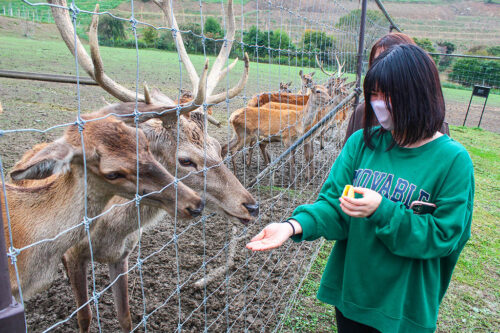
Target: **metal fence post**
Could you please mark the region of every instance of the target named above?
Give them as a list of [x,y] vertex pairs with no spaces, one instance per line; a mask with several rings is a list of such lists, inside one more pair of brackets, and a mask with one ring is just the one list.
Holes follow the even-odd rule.
[[[360,31],[358,48],[357,61],[356,87],[356,89],[359,93],[360,88],[362,72],[362,68],[364,49],[365,26],[366,18],[367,0],[362,0],[362,7],[360,21]],[[354,103],[353,107],[355,111],[359,103],[359,94],[357,94]]]
[[0,202],[0,223],[2,228],[0,234],[0,333],[9,333],[26,332],[24,316],[24,308],[21,304],[17,303],[12,295],[9,275],[7,255],[6,254],[6,246],[4,234],[3,210],[3,206]]

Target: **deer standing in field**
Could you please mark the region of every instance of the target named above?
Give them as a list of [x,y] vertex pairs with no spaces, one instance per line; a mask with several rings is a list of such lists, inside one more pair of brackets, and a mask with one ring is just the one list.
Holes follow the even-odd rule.
[[[255,107],[259,106],[267,110],[278,110],[270,113],[271,116],[276,118],[271,122],[278,123],[281,121],[282,113],[280,110],[290,110],[298,112],[302,112],[308,100],[310,95],[293,94],[282,92],[275,92],[273,93],[261,93],[256,95],[248,102],[247,106],[251,107]],[[316,56],[316,60],[321,70],[330,77],[324,87],[331,98],[340,101],[337,96],[346,97],[349,89],[353,83],[345,84],[346,78],[342,78],[343,75],[342,68],[337,58],[337,73],[330,74],[324,70],[322,65]],[[273,137],[269,138],[262,135],[260,141],[256,136],[252,136],[249,140],[248,145],[248,150],[247,165],[250,166],[254,145],[258,142],[265,164],[270,163],[270,157],[266,147],[271,142],[282,140],[278,137]],[[302,80],[302,90],[304,91],[313,85],[312,77],[315,72],[304,75],[301,70],[299,74]],[[346,112],[348,108],[344,108],[336,114],[334,121],[338,123],[343,121],[346,116]],[[323,139],[326,128],[319,134],[320,142],[320,149],[323,149],[324,145]],[[312,146],[305,146],[306,151],[306,156],[312,154]],[[323,118],[319,117],[316,122]],[[331,100],[329,104],[334,103]],[[325,115],[323,112],[319,115]]]
[[[179,118],[179,124],[156,120],[150,120],[140,125],[150,143],[152,153],[169,170],[176,171],[179,176],[188,176],[182,180],[197,191],[202,192],[206,183],[207,206],[220,212],[231,219],[246,224],[253,220],[259,211],[258,203],[223,163],[218,141],[208,135],[205,120],[206,114],[195,111]],[[122,207],[115,207],[110,215],[105,215],[100,218],[91,237],[94,260],[108,265],[112,281],[121,275],[112,287],[113,295],[120,325],[123,331],[130,331],[132,324],[128,300],[128,255],[134,248],[140,236],[136,221],[137,209],[133,204]],[[79,307],[88,302],[88,293],[86,274],[90,254],[88,242],[83,241],[64,254],[64,263]],[[245,54],[245,70],[239,83],[227,93],[207,96],[206,104],[215,104],[237,95],[243,89],[248,76],[249,60]],[[97,40],[97,21],[98,16],[94,16],[89,35],[93,63],[96,68],[89,68],[89,74],[102,67]],[[165,214],[159,210],[141,207],[141,226],[151,226],[165,219]],[[138,103],[138,108],[154,108],[157,102],[172,103],[170,99],[156,89],[150,94],[144,94],[144,102]],[[87,303],[77,314],[80,331],[85,332],[89,331],[92,315],[90,307]],[[226,267],[211,272],[203,279],[196,282],[195,286],[200,287],[214,280],[225,273]],[[237,228],[233,226],[233,238],[229,246],[227,268],[231,268],[236,250],[236,238]],[[111,105],[102,112],[126,114],[134,110]],[[64,24],[67,20],[58,19],[56,23],[63,37],[70,34],[62,32],[73,28]],[[213,85],[206,75],[198,79],[196,73],[191,73],[191,77],[196,77],[193,87],[197,87],[203,82]],[[214,65],[208,77],[212,76],[213,80],[221,80],[224,76]],[[215,63],[223,63],[230,53],[224,46]],[[234,30],[234,19],[232,12],[232,1],[228,2],[228,22],[233,21],[229,26]],[[182,92],[181,101],[189,101],[193,97],[187,92]],[[126,92],[113,92],[115,97],[130,95]],[[107,232],[107,225],[115,225],[114,233]],[[122,203],[123,199],[115,196],[112,203]],[[78,59],[88,58],[88,54],[78,53]],[[192,66],[188,57],[182,57],[183,61],[190,63],[185,67]],[[62,17],[68,15],[64,11],[53,16]],[[75,44],[73,39],[65,42],[69,45]],[[204,179],[203,168],[208,168]],[[103,86],[107,92],[112,88]]]
[[[223,155],[229,151],[233,155],[239,150],[248,145],[256,142],[263,138],[266,138],[260,142],[265,146],[269,142],[282,141],[287,148],[292,144],[294,140],[303,134],[316,122],[319,111],[330,101],[330,97],[323,86],[314,86],[311,90],[311,94],[303,110],[299,111],[291,109],[277,109],[265,106],[257,107],[247,107],[236,110],[230,116],[229,121],[233,130],[233,137],[228,145],[223,148]],[[312,157],[307,146],[305,153],[306,161],[312,165]],[[291,174],[294,175],[295,163],[293,155],[291,161]],[[266,163],[269,163],[269,157],[265,149],[262,151]],[[308,176],[312,175],[313,170],[309,169]]]
[[[197,194],[182,183],[178,183],[177,192],[173,186],[164,187],[174,182],[174,178],[154,157],[149,150],[147,139],[142,131],[137,131],[138,139],[138,147],[136,147],[136,129],[128,126],[122,121],[113,117],[96,120],[102,114],[98,112],[81,116],[85,123],[81,135],[77,125],[72,125],[66,129],[63,136],[51,143],[38,145],[16,164],[10,174],[15,184],[6,184],[6,199],[1,192],[1,205],[9,207],[9,218],[2,209],[4,222],[10,220],[13,244],[18,249],[23,249],[17,257],[17,266],[20,278],[20,287],[17,283],[14,267],[9,267],[10,279],[14,294],[18,296],[21,289],[24,299],[27,299],[48,286],[56,277],[58,264],[65,251],[86,237],[86,233],[83,227],[75,227],[83,221],[85,215],[92,218],[100,214],[114,195],[119,195],[132,200],[137,192],[143,196],[141,200],[144,204],[168,210],[172,215],[176,209],[176,193],[178,198],[177,205],[178,214],[183,217],[200,215],[204,203]],[[3,228],[8,247],[10,246],[9,227],[6,222]],[[140,159],[137,171],[136,148]],[[90,231],[95,225],[94,221],[90,225]],[[41,242],[31,247],[25,248],[36,242]]]

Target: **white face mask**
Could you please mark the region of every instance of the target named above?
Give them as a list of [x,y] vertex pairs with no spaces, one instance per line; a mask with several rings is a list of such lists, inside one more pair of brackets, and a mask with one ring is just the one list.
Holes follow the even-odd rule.
[[393,119],[392,118],[391,114],[388,109],[387,106],[383,100],[376,100],[371,102],[371,105],[378,120],[382,127],[386,130],[390,131],[394,129]]

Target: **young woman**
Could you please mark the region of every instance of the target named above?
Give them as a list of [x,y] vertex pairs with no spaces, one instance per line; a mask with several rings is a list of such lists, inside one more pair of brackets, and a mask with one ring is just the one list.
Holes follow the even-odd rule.
[[[251,240],[247,247],[252,250],[267,250],[281,246],[290,236],[295,241],[311,241],[321,237],[336,241],[323,275],[317,298],[336,307],[338,332],[433,332],[436,328],[439,305],[448,286],[459,255],[470,236],[474,190],[473,166],[469,155],[461,145],[439,131],[444,119],[444,101],[435,64],[421,48],[411,45],[397,45],[386,50],[375,60],[364,81],[364,95],[367,102],[365,127],[351,136],[337,159],[315,203],[297,207],[292,216],[286,223],[274,223],[269,225]],[[417,214],[409,207],[414,200],[436,204],[433,214]],[[354,184],[357,198],[341,197],[345,184]],[[368,126],[376,116],[382,127]]]
[[[371,67],[376,57],[377,57],[385,50],[392,46],[405,44],[412,45],[416,45],[412,38],[405,34],[397,32],[395,33],[390,33],[377,40],[373,46],[370,53],[368,65]],[[350,117],[344,140],[344,146],[351,134],[364,127],[365,102],[359,104]],[[450,136],[448,125],[445,121],[440,131],[442,133]],[[375,126],[380,125],[376,119],[374,119],[370,126]]]

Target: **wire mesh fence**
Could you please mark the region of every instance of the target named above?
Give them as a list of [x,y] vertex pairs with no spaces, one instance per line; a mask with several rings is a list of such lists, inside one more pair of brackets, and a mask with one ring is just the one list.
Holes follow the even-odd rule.
[[[55,54],[64,51],[66,60],[48,58],[41,62],[42,72],[83,76],[85,72],[120,102],[107,106],[103,99],[112,100],[101,88],[80,85],[63,87],[54,83],[30,83],[44,105],[41,112],[26,106],[19,119],[3,119],[2,131],[2,169],[8,251],[13,273],[11,281],[16,299],[25,306],[26,328],[30,331],[68,331],[78,326],[93,331],[222,331],[267,331],[286,330],[286,319],[321,243],[292,245],[267,253],[249,253],[243,245],[265,224],[286,219],[297,205],[314,200],[340,149],[354,96],[352,83],[355,78],[360,21],[357,4],[337,2],[329,5],[329,11],[320,11],[323,1],[289,4],[271,1],[255,2],[249,14],[247,2],[200,3],[189,18],[177,22],[178,7],[169,1],[151,3],[165,18],[165,23],[139,19],[133,2],[128,3],[128,13],[100,11],[77,2],[51,1],[47,3],[22,3],[30,8],[50,11],[74,59],[57,43]],[[134,47],[127,49],[92,48],[90,56],[80,44],[93,17],[103,22],[121,22]],[[148,32],[159,45],[161,36],[178,52],[142,50]],[[387,32],[387,27],[367,21],[367,44]],[[245,105],[265,97],[276,105],[267,114],[262,102],[245,109]],[[206,29],[211,13],[218,13],[220,31]],[[316,104],[287,100],[295,96],[308,96]],[[20,221],[27,221],[33,232],[19,233]],[[309,107],[314,117],[305,124],[303,107]],[[160,90],[142,93],[142,81]],[[25,204],[34,210],[20,218],[19,211]],[[244,122],[233,121],[235,111],[243,115]],[[41,141],[53,142],[45,146],[30,147]],[[93,46],[92,34],[98,32],[90,26],[89,41]],[[147,138],[154,160],[143,144]],[[9,97],[4,103],[6,111],[12,107]],[[201,200],[206,203],[205,211],[200,215]],[[16,81],[6,95],[19,88]],[[202,71],[208,59],[210,73]],[[195,190],[198,195],[187,191],[183,184]],[[54,191],[64,183],[69,189]],[[93,28],[104,29],[96,20]],[[157,184],[158,177],[170,180]],[[21,180],[25,178],[48,178],[39,180]],[[14,164],[28,150],[21,162]]]
[[[67,43],[49,42],[38,44],[40,50],[6,41],[6,47],[24,55],[21,60],[12,55],[11,66],[15,71],[30,66],[41,72],[91,77],[102,87],[33,82],[28,85],[1,79],[4,110],[19,110],[0,119],[2,178],[7,243],[15,296],[25,307],[25,320],[28,331],[70,331],[78,326],[95,331],[289,331],[290,316],[303,283],[322,243],[288,244],[269,253],[250,253],[244,244],[267,223],[285,220],[297,205],[314,201],[342,145],[346,126],[352,108],[360,31],[361,3],[349,1],[211,1],[190,3],[191,9],[169,0],[141,3],[123,1],[117,10],[97,9],[94,2],[52,0],[47,3],[16,2],[36,13],[50,12],[59,29],[49,32]],[[66,172],[40,180],[18,180],[28,172],[27,164],[38,162],[45,146],[31,147],[40,142],[54,142],[75,150],[55,162],[39,163],[35,179],[48,177],[50,165]],[[362,71],[366,71],[367,55],[374,41],[389,31],[389,22],[369,16],[366,21]],[[119,22],[123,29],[122,38],[106,37],[102,30]],[[117,48],[99,47],[91,38],[93,21],[101,44],[129,47]],[[89,55],[78,39],[88,39],[92,47]],[[20,207],[29,207],[34,211],[20,217]],[[153,88],[149,93],[142,93],[144,80]],[[208,59],[209,74],[202,71]],[[8,178],[13,169],[19,176]],[[108,106],[106,100],[120,103]],[[202,200],[207,205],[201,214]]]

